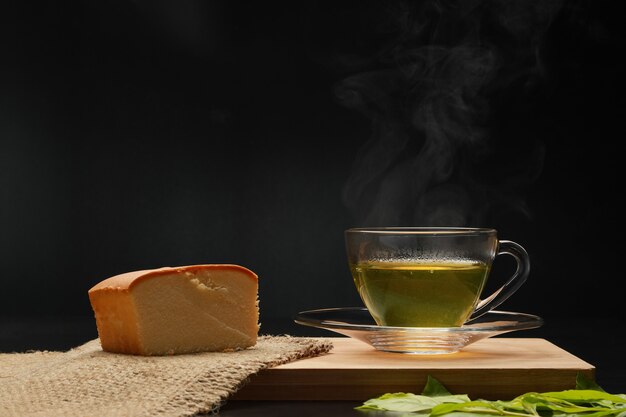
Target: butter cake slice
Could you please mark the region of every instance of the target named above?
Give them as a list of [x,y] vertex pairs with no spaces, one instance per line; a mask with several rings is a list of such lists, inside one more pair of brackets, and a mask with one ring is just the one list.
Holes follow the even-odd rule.
[[259,329],[258,276],[248,269],[238,265],[226,264],[208,264],[163,268],[129,272],[108,278],[95,285],[88,292],[91,305],[94,311],[98,333],[103,350],[110,352],[143,355],[162,355],[211,351],[237,350],[255,345]]

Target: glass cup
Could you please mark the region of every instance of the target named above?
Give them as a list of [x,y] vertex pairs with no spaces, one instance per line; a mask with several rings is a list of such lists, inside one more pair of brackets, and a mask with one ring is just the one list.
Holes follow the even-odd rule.
[[[383,228],[355,228],[344,231],[349,265],[354,282],[362,300],[377,324],[381,326],[422,327],[457,327],[494,309],[511,296],[527,279],[530,268],[529,256],[523,246],[511,241],[498,239],[496,230],[488,228],[427,227],[387,227]],[[490,295],[480,299],[490,273],[495,257],[502,254],[512,255],[517,263],[516,271],[504,284]]]

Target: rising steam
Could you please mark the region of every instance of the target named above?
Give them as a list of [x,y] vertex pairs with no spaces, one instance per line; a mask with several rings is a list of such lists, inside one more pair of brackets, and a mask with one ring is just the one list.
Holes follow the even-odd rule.
[[371,226],[380,225],[479,225],[494,206],[507,204],[522,212],[528,212],[518,190],[540,173],[543,155],[541,144],[529,141],[523,154],[526,159],[515,173],[508,172],[514,180],[505,178],[495,170],[499,165],[496,150],[507,140],[495,119],[494,103],[507,88],[523,92],[542,78],[537,57],[542,37],[560,6],[558,2],[461,1],[456,3],[432,1],[424,2],[396,3],[386,11],[385,29],[390,40],[369,61],[371,67],[346,78],[336,86],[336,96],[340,103],[365,115],[371,120],[371,136],[356,156],[352,173],[344,189],[344,202],[353,213],[358,224]]

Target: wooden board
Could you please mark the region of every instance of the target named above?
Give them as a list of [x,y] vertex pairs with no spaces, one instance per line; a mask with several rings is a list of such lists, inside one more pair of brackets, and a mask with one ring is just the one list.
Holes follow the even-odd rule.
[[538,392],[569,389],[574,388],[576,375],[578,371],[590,378],[595,378],[595,367],[545,339],[496,337],[479,341],[454,354],[429,356],[379,352],[367,344],[351,338],[337,337],[331,339],[335,348],[326,355],[296,361],[259,372],[231,400],[365,400],[389,392],[404,392],[421,393],[428,374],[442,382],[452,393],[467,394],[474,399],[506,400],[527,392]]

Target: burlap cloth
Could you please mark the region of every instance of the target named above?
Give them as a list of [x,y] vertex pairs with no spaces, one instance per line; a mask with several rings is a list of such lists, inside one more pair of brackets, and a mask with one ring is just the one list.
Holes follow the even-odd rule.
[[250,376],[263,369],[307,357],[317,356],[332,350],[332,342],[322,339],[281,336],[260,336],[255,347],[236,352],[205,353],[159,357],[143,357],[102,352],[98,338],[67,352],[40,352],[0,354],[0,417],[72,417],[165,416],[178,417],[219,412],[220,407],[231,395],[248,382]]

